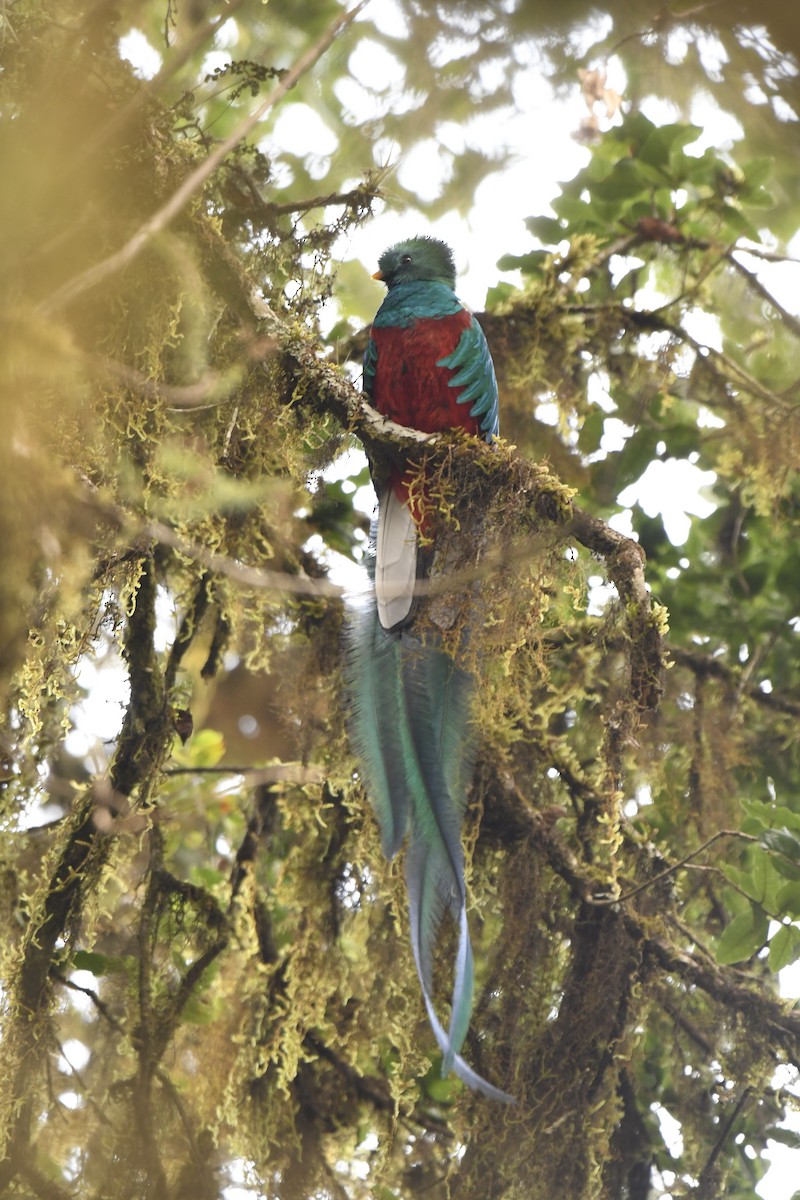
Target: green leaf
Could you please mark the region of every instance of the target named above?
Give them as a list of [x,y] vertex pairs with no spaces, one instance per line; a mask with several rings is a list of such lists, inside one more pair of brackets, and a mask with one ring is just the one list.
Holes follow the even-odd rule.
[[759,841],[772,855],[774,869],[785,878],[796,881],[800,880],[800,837],[784,826],[783,828],[762,830],[759,834]]
[[192,881],[204,887],[211,889],[224,883],[229,879],[229,873],[224,873],[213,867],[200,865],[196,865],[191,868],[190,877]]
[[749,207],[764,208],[773,208],[775,204],[774,196],[770,192],[763,188],[758,188],[750,192],[741,194],[741,201]]
[[725,225],[736,237],[742,236],[754,241],[759,241],[758,231],[753,223],[742,213],[740,209],[729,203],[723,203],[721,214]]
[[637,157],[640,161],[664,168],[668,168],[673,152],[697,140],[702,132],[701,127],[681,122],[657,127],[650,132],[638,152]]
[[546,250],[535,250],[523,255],[506,254],[499,259],[497,263],[498,269],[504,271],[517,269],[526,274],[540,274],[545,261],[551,254]]
[[769,578],[772,566],[770,561],[752,562],[741,571],[741,577],[746,585],[746,595],[751,596],[757,596],[764,588]]
[[789,589],[794,588],[800,576],[800,552],[794,549],[790,549],[787,554],[775,577],[775,586],[780,593],[784,593]]
[[744,184],[740,191],[740,195],[745,195],[749,190],[760,188],[772,174],[774,163],[774,158],[767,156],[762,156],[750,160],[741,167],[745,180]]
[[631,153],[637,153],[639,148],[644,144],[651,133],[656,127],[653,122],[639,110],[626,118],[622,125],[611,130],[608,135],[609,140],[623,143],[628,145]]
[[747,892],[750,897],[753,898],[752,884],[752,880],[749,872],[738,867],[732,864],[725,864],[724,869],[725,876],[729,881],[742,890]]
[[774,869],[783,877],[792,881],[800,881],[800,864],[793,862],[784,856],[776,854],[774,857]]
[[684,166],[684,180],[698,187],[703,186],[713,187],[719,172],[719,160],[711,149],[707,149],[699,158],[687,156]]
[[429,1070],[422,1081],[426,1094],[432,1099],[439,1103],[450,1104],[455,1100],[454,1089],[457,1085],[453,1075],[442,1078],[441,1073],[441,1059],[437,1064]]
[[559,221],[555,218],[544,216],[527,218],[524,223],[530,233],[545,245],[557,245],[565,236],[565,230]]
[[124,974],[128,973],[130,966],[130,960],[122,957],[110,956],[95,952],[79,950],[72,955],[72,964],[75,970],[86,970],[99,977],[106,975]]
[[771,971],[776,973],[797,959],[800,955],[800,929],[793,925],[782,925],[770,940],[769,947],[768,964]]
[[796,829],[800,834],[800,812],[786,806],[760,800],[742,799],[742,807],[748,817],[757,819],[759,832],[763,829],[771,829],[780,823],[789,830]]
[[751,863],[752,897],[761,903],[766,903],[768,886],[771,881],[778,882],[773,870],[773,861],[769,854],[755,848],[751,851]]
[[627,159],[619,162],[612,173],[605,180],[594,183],[591,190],[592,197],[607,201],[629,200],[649,192],[649,182],[638,163],[631,159]]
[[592,231],[605,230],[607,224],[598,218],[595,207],[587,201],[564,194],[553,202],[553,206],[561,218],[568,224],[570,233],[582,232],[587,229]]
[[339,342],[352,337],[354,330],[354,326],[349,320],[342,318],[336,322],[325,336],[324,340],[327,345],[335,345]]
[[[766,1132],[769,1139],[786,1145],[794,1149],[800,1149],[800,1133],[794,1130],[781,1126],[772,1126]],[[800,1195],[800,1193],[795,1193],[795,1196]]]
[[339,263],[333,285],[333,293],[345,317],[353,319],[361,326],[368,324],[373,318],[385,294],[385,288],[371,277],[370,271],[359,260],[350,260]]
[[589,454],[597,450],[604,432],[605,414],[601,409],[595,409],[588,414],[581,427],[578,438],[578,446],[582,453]]
[[661,435],[666,447],[664,458],[684,459],[697,450],[698,440],[698,431],[696,425],[685,423],[678,423],[662,428]]
[[674,211],[673,196],[672,188],[668,186],[661,186],[655,192],[653,196],[653,200],[656,212],[652,215],[658,215],[664,220],[668,222],[672,221]]
[[204,729],[194,734],[189,740],[185,746],[176,745],[173,751],[173,759],[180,765],[190,767],[207,767],[216,766],[221,760],[225,752],[225,745],[223,733],[209,729]]
[[759,838],[760,843],[767,849],[783,855],[793,861],[800,863],[800,838],[785,827],[778,829],[768,829],[763,831]]
[[181,1012],[180,1023],[204,1026],[212,1024],[216,1018],[219,1006],[217,1001],[204,993],[193,992],[189,997]]
[[782,915],[800,916],[800,880],[794,880],[784,884],[778,891],[775,899],[776,915]]
[[760,905],[752,902],[747,910],[734,917],[722,934],[717,944],[717,960],[723,966],[747,960],[763,946],[767,939],[768,931],[768,918]]
[[484,308],[490,310],[504,303],[520,290],[510,283],[501,281],[487,290]]
[[612,466],[618,491],[622,490],[629,484],[639,479],[654,456],[657,443],[659,439],[659,430],[643,425],[629,437],[620,451],[607,457]]

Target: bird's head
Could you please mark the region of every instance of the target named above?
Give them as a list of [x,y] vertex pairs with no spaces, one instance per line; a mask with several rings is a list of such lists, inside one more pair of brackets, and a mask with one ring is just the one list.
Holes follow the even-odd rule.
[[400,242],[383,252],[378,261],[379,269],[373,277],[384,282],[389,289],[401,283],[421,281],[432,281],[443,283],[452,289],[455,287],[455,267],[451,249],[443,242],[427,236],[420,236]]

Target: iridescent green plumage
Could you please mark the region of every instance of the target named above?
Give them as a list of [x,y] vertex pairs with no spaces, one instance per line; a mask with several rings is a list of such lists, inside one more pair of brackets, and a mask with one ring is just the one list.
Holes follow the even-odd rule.
[[[460,1056],[472,1013],[474,985],[473,961],[467,918],[461,829],[475,753],[474,731],[469,727],[474,679],[443,650],[433,628],[415,629],[415,619],[422,560],[417,551],[418,515],[411,505],[402,469],[397,470],[379,496],[380,513],[373,530],[375,593],[351,621],[347,667],[350,733],[362,777],[379,821],[384,852],[392,858],[408,835],[406,868],[412,948],[430,1022],[443,1056],[443,1072],[452,1070],[469,1085],[500,1101],[511,1098],[478,1076]],[[497,388],[490,355],[481,328],[455,297],[453,258],[445,244],[425,237],[397,244],[380,257],[380,274],[390,291],[375,320],[365,359],[365,388],[382,413],[426,431],[459,427],[490,439],[497,431]],[[449,1028],[445,1030],[434,1008],[434,953],[438,932],[445,910],[450,912],[459,931]]]

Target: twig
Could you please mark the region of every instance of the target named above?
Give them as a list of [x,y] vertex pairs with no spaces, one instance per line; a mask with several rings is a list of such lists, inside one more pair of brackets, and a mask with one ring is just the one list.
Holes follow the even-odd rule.
[[277,349],[277,342],[273,339],[256,336],[246,344],[241,358],[222,373],[210,370],[192,384],[176,385],[153,379],[140,370],[101,355],[87,354],[80,356],[80,361],[93,371],[114,378],[147,399],[165,401],[167,408],[191,411],[216,407],[230,397],[241,385],[244,373],[253,363],[261,363]]
[[235,367],[223,374],[211,371],[207,372],[196,382],[188,385],[177,386],[154,380],[132,367],[107,359],[95,358],[92,363],[99,371],[121,382],[147,400],[164,400],[169,407],[191,411],[215,407],[226,400],[241,382],[241,368]]
[[323,578],[318,579],[248,566],[223,555],[209,551],[204,547],[183,538],[167,525],[157,521],[147,522],[140,532],[141,537],[172,548],[195,562],[236,582],[252,588],[335,599],[342,598],[344,589]]
[[[202,1171],[207,1178],[204,1182],[210,1182],[214,1174],[213,1169],[210,1169],[196,1137],[188,1112],[178,1089],[163,1069],[159,1067],[155,1072],[155,1076],[168,1096],[176,1109],[189,1145],[193,1166],[196,1172]],[[217,1188],[209,1189],[209,1194],[216,1194]]]
[[209,17],[205,23],[199,23],[171,54],[155,76],[141,85],[126,103],[119,108],[112,116],[83,142],[69,168],[70,175],[78,169],[95,153],[140,109],[155,95],[200,48],[209,37],[218,32],[220,25],[234,15],[243,4],[245,0],[227,0],[223,12],[217,14],[217,18]]
[[124,1033],[123,1025],[113,1016],[108,1006],[100,997],[94,989],[79,985],[54,968],[50,972],[50,977],[69,989],[80,993],[88,997],[97,1010],[116,1032]]
[[[696,932],[689,927],[673,912],[667,916],[668,923],[678,930],[687,943],[695,947],[703,956],[711,966],[717,966],[717,960],[711,949],[698,936]],[[708,868],[709,871],[718,871],[722,873],[718,868]]]
[[170,650],[164,670],[164,691],[167,696],[173,689],[178,670],[206,613],[209,602],[210,574],[206,571],[197,584],[190,601],[184,613]]
[[[768,1035],[775,1044],[781,1046],[792,1063],[800,1067],[800,1012],[787,1011],[784,1001],[766,991],[762,980],[717,964],[711,956],[702,960],[678,946],[656,931],[650,918],[641,919],[632,908],[621,908],[622,923],[666,974],[675,976],[704,992],[723,1008],[741,1015],[747,1027]],[[530,805],[513,786],[510,793],[521,803],[515,804],[515,816],[520,819],[520,836],[529,836],[535,846],[543,852],[551,869],[565,881],[574,896],[582,901],[595,900],[596,882],[572,853],[554,826]],[[688,931],[688,935],[697,943],[695,935]]]
[[781,712],[793,717],[800,717],[800,702],[790,699],[777,692],[764,692],[757,683],[742,686],[742,671],[737,667],[732,667],[720,659],[678,646],[672,645],[670,649],[670,655],[678,664],[687,668],[700,678],[714,678],[727,682],[734,686],[737,692],[743,691],[745,695],[759,705]]
[[660,990],[656,997],[658,1003],[695,1044],[701,1048],[709,1059],[715,1057],[717,1052],[716,1046],[690,1018],[675,1005],[673,998],[665,988]]
[[235,582],[258,589],[336,599],[341,598],[345,590],[322,578],[318,579],[248,566],[224,555],[209,551],[204,547],[182,537],[173,529],[160,521],[150,521],[140,525],[121,507],[106,500],[92,481],[82,475],[78,475],[83,494],[78,498],[104,520],[123,533],[136,548],[132,555],[129,550],[127,557],[142,558],[143,547],[153,543],[170,547],[187,558]]
[[46,314],[52,313],[133,261],[153,237],[167,227],[192,197],[199,191],[230,152],[250,131],[297,83],[316,63],[332,43],[338,34],[352,22],[369,0],[359,0],[354,7],[334,20],[322,36],[283,76],[271,93],[237,124],[229,136],[219,143],[199,165],[191,172],[166,203],[147,220],[119,250],[66,282],[41,304],[41,311]]
[[168,776],[206,774],[222,774],[243,775],[248,777],[248,783],[252,786],[261,786],[284,782],[303,784],[317,784],[325,781],[327,775],[322,768],[292,762],[263,767],[236,765],[172,767],[165,769],[164,774]]
[[[680,341],[686,342],[698,355],[701,359],[713,359],[724,371],[728,378],[735,380],[739,386],[777,407],[784,407],[778,394],[766,388],[739,364],[724,353],[696,339],[682,326],[664,320],[657,326],[664,331],[671,333]],[[627,311],[627,317],[636,321],[636,314]]]
[[313,209],[331,206],[353,206],[370,201],[380,195],[380,182],[385,174],[385,170],[368,173],[364,183],[346,192],[334,192],[305,199],[276,203],[265,200],[249,173],[241,168],[237,168],[237,175],[243,179],[252,198],[254,207],[266,219],[274,218],[282,215],[303,214]]
[[736,838],[750,842],[757,842],[758,838],[736,830],[721,830],[714,834],[704,843],[677,862],[631,890],[617,897],[608,898],[604,897],[595,899],[593,902],[598,905],[623,903],[640,893],[656,885],[690,863],[693,859],[706,850],[718,840],[724,837]]
[[792,256],[772,251],[760,246],[746,246],[736,244],[733,249],[741,253],[745,253],[769,262],[778,263],[787,263],[800,264],[800,259]]
[[[733,250],[729,250],[724,257],[745,279],[749,287],[754,291],[779,314],[784,323],[796,337],[800,337],[800,319],[786,309],[763,284],[755,273],[748,269],[734,257]],[[742,249],[740,253],[749,253],[749,251]]]
[[161,1014],[161,1023],[154,1041],[155,1054],[152,1059],[153,1064],[158,1063],[169,1045],[182,1013],[194,990],[205,972],[228,946],[228,933],[223,933],[200,955],[191,964],[182,977],[175,993],[170,1002],[168,1014]]
[[746,1087],[739,1098],[732,1112],[723,1127],[699,1176],[696,1192],[697,1197],[711,1197],[712,1193],[708,1190],[716,1181],[711,1177],[716,1162],[744,1106],[750,1098],[752,1091],[752,1087]]
[[61,1056],[67,1064],[71,1075],[78,1083],[84,1095],[86,1101],[96,1114],[101,1123],[107,1127],[113,1129],[113,1124],[101,1106],[94,1098],[90,1089],[85,1080],[81,1071],[71,1063],[63,1045],[57,1037],[55,1042]]
[[383,1080],[361,1073],[325,1043],[315,1034],[309,1031],[304,1040],[319,1057],[327,1061],[362,1095],[369,1099],[377,1108],[391,1112],[395,1112],[395,1104]]
[[699,358],[707,363],[711,360],[715,362],[724,378],[733,380],[742,388],[778,407],[788,409],[787,405],[780,394],[769,390],[762,385],[740,365],[725,354],[693,337],[684,327],[669,320],[661,314],[668,305],[663,305],[660,310],[650,311],[627,309],[620,303],[615,301],[599,303],[571,303],[564,306],[564,311],[571,314],[585,314],[617,312],[623,322],[647,332],[665,332],[671,334],[677,341],[686,343],[695,351]]

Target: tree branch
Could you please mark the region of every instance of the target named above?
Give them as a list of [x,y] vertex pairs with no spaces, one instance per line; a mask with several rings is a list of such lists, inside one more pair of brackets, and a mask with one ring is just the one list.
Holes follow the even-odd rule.
[[254,589],[275,591],[293,595],[340,599],[344,590],[323,577],[319,579],[261,568],[252,567],[188,541],[162,522],[150,521],[139,532],[138,537],[169,547],[202,566],[235,582]]
[[750,842],[758,842],[758,838],[737,830],[720,830],[709,838],[693,851],[643,883],[616,898],[609,899],[603,898],[596,900],[595,903],[624,903],[640,893],[657,885],[665,879],[673,875],[683,867],[691,864],[693,859],[708,849],[719,840],[727,837],[736,838]]
[[114,1017],[109,1008],[94,989],[79,985],[59,971],[53,967],[50,973],[51,977],[63,986],[86,996],[98,1011],[117,1033],[124,1034],[124,1029],[120,1022]]
[[323,768],[312,764],[304,764],[300,762],[285,762],[265,766],[245,765],[196,766],[166,768],[164,774],[168,776],[208,774],[229,774],[245,776],[249,786],[267,786],[284,782],[301,785],[318,784],[324,782],[327,776]]
[[715,1168],[717,1160],[725,1144],[732,1132],[733,1128],[745,1105],[752,1095],[752,1088],[748,1086],[743,1090],[724,1125],[711,1151],[699,1177],[695,1194],[699,1200],[712,1200],[719,1195],[719,1185],[722,1181],[718,1176]]
[[[759,295],[781,318],[784,323],[796,337],[800,337],[800,320],[786,309],[763,284],[756,274],[748,269],[734,257],[734,250],[729,250],[724,257],[746,281],[749,287]],[[749,253],[749,251],[742,249],[741,253]]]
[[203,45],[210,38],[217,33],[221,24],[232,17],[242,6],[245,0],[225,0],[224,10],[216,15],[210,14],[205,21],[198,23],[188,36],[182,37],[179,46],[173,50],[154,78],[142,82],[127,102],[114,112],[108,120],[86,138],[71,165],[71,171],[81,168],[85,162],[108,142],[177,72]]
[[[651,913],[639,913],[630,900],[643,889],[638,889],[623,901],[617,901],[622,918],[629,932],[667,975],[673,975],[704,992],[724,1010],[739,1014],[747,1025],[762,1038],[765,1032],[775,1045],[782,1047],[789,1061],[800,1069],[800,1012],[789,1011],[784,1001],[766,992],[762,980],[717,964],[711,955],[698,956],[678,946],[659,928]],[[573,853],[546,814],[538,811],[514,786],[510,788],[498,780],[498,784],[513,802],[513,819],[517,826],[512,836],[529,837],[536,848],[543,854],[552,870],[565,881],[576,900],[583,905],[608,907],[607,897],[598,894],[598,879]],[[695,935],[688,929],[685,935],[695,941]]]
[[762,706],[785,714],[792,717],[800,717],[800,702],[792,699],[778,692],[765,692],[756,684],[749,684],[743,687],[742,670],[727,664],[720,659],[678,646],[672,645],[670,649],[670,655],[678,664],[691,670],[698,678],[715,678],[736,686],[737,690],[741,689],[747,697]]
[[154,236],[163,231],[182,210],[190,199],[199,192],[226,157],[268,112],[278,104],[328,49],[338,34],[352,22],[369,0],[359,0],[353,8],[337,17],[328,27],[322,36],[283,76],[275,88],[246,116],[233,129],[187,177],[166,203],[154,213],[119,250],[63,284],[40,306],[43,313],[51,314],[126,266],[137,257]]

